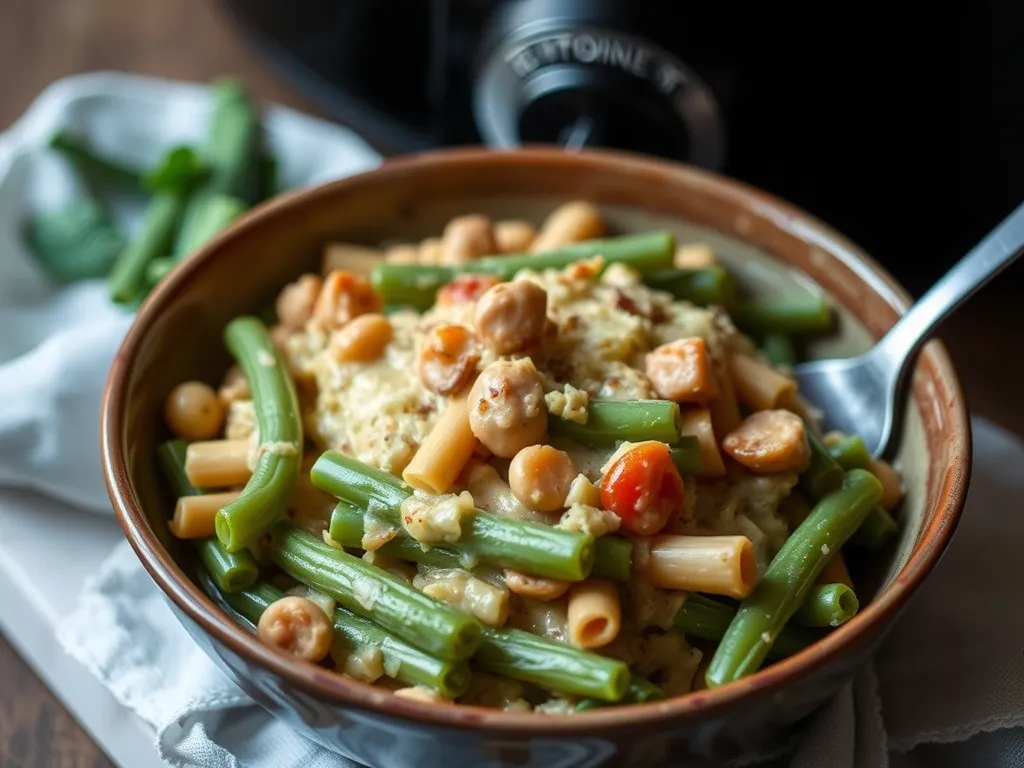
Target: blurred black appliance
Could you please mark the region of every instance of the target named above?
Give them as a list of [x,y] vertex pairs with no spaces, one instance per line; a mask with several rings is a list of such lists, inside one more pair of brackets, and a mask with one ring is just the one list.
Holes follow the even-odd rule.
[[478,142],[507,147],[522,142],[555,142],[570,146],[610,146],[680,159],[721,171],[789,199],[842,230],[875,254],[915,290],[927,284],[1024,198],[1024,5],[1016,3],[906,4],[866,0],[853,6],[815,3],[700,3],[660,0],[221,0],[242,30],[299,88],[386,153]]

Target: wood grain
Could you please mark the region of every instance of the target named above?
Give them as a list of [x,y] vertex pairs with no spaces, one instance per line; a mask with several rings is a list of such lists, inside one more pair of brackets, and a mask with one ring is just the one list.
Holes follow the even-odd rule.
[[[0,131],[16,119],[42,89],[56,78],[79,72],[103,69],[116,69],[202,82],[228,73],[244,77],[257,96],[315,113],[321,112],[269,70],[241,40],[212,0],[2,0],[0,39]],[[1019,265],[949,322],[943,332],[962,378],[973,412],[989,417],[1024,436],[1024,398],[1019,397],[1020,382],[1024,376],[1024,356],[1006,351],[1018,341],[1014,331],[1024,327],[1024,302],[1020,301],[1018,286],[1024,284],[1024,265]],[[0,638],[0,768],[106,768],[110,762],[20,659],[7,642]]]

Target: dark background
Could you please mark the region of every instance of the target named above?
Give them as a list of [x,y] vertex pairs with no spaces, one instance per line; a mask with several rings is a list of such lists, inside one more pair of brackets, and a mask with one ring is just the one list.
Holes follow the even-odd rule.
[[[913,292],[921,292],[1024,198],[1024,4],[998,2],[955,4],[885,3],[875,0],[840,6],[804,1],[766,4],[699,3],[629,0],[616,22],[672,50],[710,84],[724,110],[729,149],[725,172],[791,200],[843,231],[888,266]],[[465,0],[339,2],[335,0],[220,0],[269,60],[334,115],[369,133],[385,149],[407,151],[437,144],[476,141],[468,95],[478,54],[488,49],[484,23],[500,3]],[[431,38],[440,35],[432,12],[447,10],[445,62],[432,53]],[[572,0],[548,0],[549,7],[572,4]],[[1011,274],[1019,282],[1024,269]]]
[[[684,25],[688,40],[722,56],[729,50],[759,51],[761,66],[748,66],[750,79],[734,86],[758,91],[766,109],[749,107],[733,141],[735,173],[811,210],[875,253],[917,291],[1024,198],[1024,45],[1024,7],[961,4],[955,13],[930,4],[902,22],[879,2],[851,6],[792,6],[734,11],[730,25],[718,36],[698,24]],[[6,129],[52,79],[77,72],[112,68],[201,82],[230,72],[243,76],[260,98],[323,114],[250,49],[213,0],[0,0],[0,132]],[[1024,264],[1017,264],[942,329],[973,409],[1024,436],[1024,398],[1019,397],[1024,368],[1018,348],[1024,312],[1021,289]],[[0,768],[106,768],[108,760],[0,636]],[[792,80],[795,74],[818,76],[818,80]]]

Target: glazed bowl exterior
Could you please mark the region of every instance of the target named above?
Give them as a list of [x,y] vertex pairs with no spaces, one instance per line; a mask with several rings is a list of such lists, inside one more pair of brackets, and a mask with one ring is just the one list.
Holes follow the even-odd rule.
[[855,354],[882,335],[908,306],[907,293],[855,245],[800,210],[745,185],[695,169],[619,153],[528,149],[505,153],[474,149],[443,151],[393,160],[373,171],[327,185],[288,194],[253,211],[180,266],[144,303],[112,366],[102,409],[101,446],[109,493],[128,540],[190,635],[239,686],[270,712],[329,749],[377,768],[471,765],[559,766],[706,765],[783,744],[802,720],[846,682],[867,659],[946,548],[963,505],[970,468],[969,423],[962,394],[945,349],[934,341],[921,354],[907,398],[907,413],[897,460],[907,485],[900,539],[878,568],[856,574],[860,588],[875,595],[858,616],[811,647],[744,680],[659,703],[602,709],[583,716],[517,714],[471,707],[430,705],[402,698],[273,652],[222,612],[197,587],[191,553],[168,534],[166,522],[174,503],[158,477],[154,448],[165,437],[160,404],[174,385],[189,378],[217,382],[230,363],[220,338],[227,320],[266,305],[286,283],[305,271],[317,271],[322,247],[332,239],[374,244],[386,239],[411,241],[438,234],[450,216],[477,211],[495,218],[540,218],[561,201],[582,197],[597,204],[613,227],[626,232],[667,226],[683,240],[708,242],[745,285],[763,294],[790,295],[823,289],[832,297],[839,313],[838,333],[809,346],[811,356]]

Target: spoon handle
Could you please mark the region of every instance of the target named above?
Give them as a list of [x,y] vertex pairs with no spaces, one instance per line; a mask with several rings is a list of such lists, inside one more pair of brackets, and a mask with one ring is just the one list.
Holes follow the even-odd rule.
[[1024,250],[1024,204],[1021,204],[922,296],[875,347],[896,370],[910,363],[918,350],[941,322],[967,299],[1015,260]]

